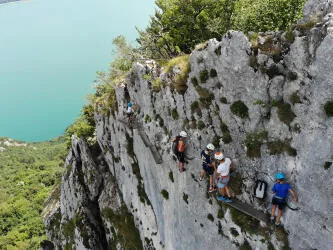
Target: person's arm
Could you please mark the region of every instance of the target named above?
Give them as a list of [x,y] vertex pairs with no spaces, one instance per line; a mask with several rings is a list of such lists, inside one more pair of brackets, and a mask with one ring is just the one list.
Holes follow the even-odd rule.
[[297,198],[295,192],[291,189],[289,189],[289,192],[292,194],[293,198],[293,202],[296,202]]
[[214,160],[211,164],[209,164],[212,168],[213,166],[215,173],[217,171],[216,164]]
[[275,194],[276,192],[276,185],[275,183],[272,189],[272,193]]

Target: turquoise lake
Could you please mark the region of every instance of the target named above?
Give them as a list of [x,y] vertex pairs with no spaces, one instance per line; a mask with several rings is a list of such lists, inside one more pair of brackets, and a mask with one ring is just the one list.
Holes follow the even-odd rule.
[[50,139],[63,134],[64,130],[75,120],[86,100],[85,96],[93,91],[94,79],[98,70],[106,70],[112,58],[112,39],[119,35],[123,35],[134,44],[137,33],[134,27],[145,28],[149,22],[149,18],[154,12],[155,7],[154,0],[97,0],[30,0],[0,5],[0,137],[4,136],[25,141],[41,141]]

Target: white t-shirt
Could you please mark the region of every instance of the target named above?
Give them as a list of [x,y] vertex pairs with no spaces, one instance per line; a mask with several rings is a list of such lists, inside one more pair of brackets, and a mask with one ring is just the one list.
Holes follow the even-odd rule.
[[225,159],[224,163],[222,163],[218,166],[217,171],[220,175],[224,177],[229,175],[231,163],[231,160],[229,158],[225,158]]
[[127,114],[131,114],[132,112],[132,107],[128,107],[127,110]]

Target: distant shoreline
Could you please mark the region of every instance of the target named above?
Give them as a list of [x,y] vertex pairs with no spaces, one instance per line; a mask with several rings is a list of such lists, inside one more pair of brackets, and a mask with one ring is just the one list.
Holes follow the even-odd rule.
[[22,0],[0,0],[0,4],[3,4],[13,2],[20,1]]

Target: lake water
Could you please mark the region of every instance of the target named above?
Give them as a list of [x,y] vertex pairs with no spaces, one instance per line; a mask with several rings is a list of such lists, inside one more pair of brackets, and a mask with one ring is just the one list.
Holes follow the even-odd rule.
[[134,27],[145,28],[149,21],[149,16],[153,14],[155,6],[153,0],[30,0],[0,5],[0,137],[5,136],[20,140],[31,141],[38,141],[47,140],[62,134],[67,126],[71,124],[78,115],[88,93],[93,91],[93,81],[98,70],[106,70],[112,58],[112,39],[119,35],[123,35],[130,41],[134,43],[137,33]]

